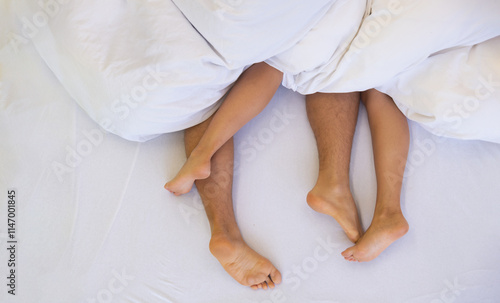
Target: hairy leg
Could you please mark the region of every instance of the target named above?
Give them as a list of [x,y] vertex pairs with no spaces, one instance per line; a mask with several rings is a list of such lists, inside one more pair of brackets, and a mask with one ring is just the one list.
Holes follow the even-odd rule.
[[[250,248],[244,241],[236,222],[233,209],[232,192],[234,150],[232,137],[214,155],[211,160],[212,173],[208,178],[196,181],[195,183],[203,202],[210,225],[212,234],[209,246],[210,251],[218,260],[226,271],[240,284],[254,288],[273,288],[275,283],[281,283],[281,274],[269,261]],[[185,139],[186,155],[190,154],[207,128],[210,121],[206,121],[185,131]]]
[[194,180],[203,179],[209,176],[211,171],[210,160],[216,151],[242,127],[264,109],[270,101],[281,83],[284,74],[263,62],[252,65],[238,79],[219,109],[214,116],[206,131],[200,139],[198,143],[194,148],[190,156],[175,178],[165,184],[165,188],[177,195],[187,193],[192,187]]
[[332,216],[341,226],[350,240],[355,243],[363,233],[355,203],[351,193],[349,179],[349,170],[352,144],[357,120],[359,106],[360,94],[356,93],[336,93],[328,94],[318,93],[306,96],[306,105],[309,121],[316,138],[319,158],[319,172],[316,184],[309,193],[307,199],[308,204],[316,211]]
[[377,183],[377,191],[376,206],[372,223],[361,239],[353,246],[344,251],[342,255],[349,261],[369,261],[375,258],[392,243],[407,233],[409,226],[401,211],[400,199],[403,177],[409,146],[409,131],[406,117],[401,113],[391,98],[385,94],[379,92],[374,89],[362,93],[362,98],[367,110],[372,137],[374,158]]

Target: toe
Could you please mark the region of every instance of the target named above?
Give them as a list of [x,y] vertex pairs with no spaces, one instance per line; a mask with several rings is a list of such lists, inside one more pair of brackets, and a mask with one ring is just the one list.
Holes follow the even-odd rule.
[[271,271],[270,275],[271,281],[272,279],[273,284],[280,284],[282,280],[282,277],[280,272],[275,268]]
[[268,284],[266,282],[262,282],[264,283],[261,283],[263,289],[267,290],[268,288]]
[[269,275],[268,278],[267,277],[266,282],[269,287],[270,288],[274,288],[275,286],[275,285],[271,278],[270,277]]
[[353,256],[353,248],[355,246],[350,247],[342,252],[341,254],[346,258]]
[[355,251],[354,250],[354,246],[347,249],[343,252],[341,253],[345,260],[350,261],[357,261],[356,257],[354,255]]

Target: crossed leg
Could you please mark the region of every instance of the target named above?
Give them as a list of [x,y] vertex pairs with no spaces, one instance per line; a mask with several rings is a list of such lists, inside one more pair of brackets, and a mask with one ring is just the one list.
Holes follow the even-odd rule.
[[342,254],[348,261],[370,261],[376,257],[392,243],[407,233],[409,226],[401,211],[400,198],[403,177],[409,146],[409,130],[406,118],[399,110],[390,97],[373,89],[362,93],[362,99],[366,107],[371,131],[377,184],[377,195],[374,216],[371,224],[366,232],[355,245],[345,250]]
[[210,124],[192,151],[186,162],[179,172],[173,179],[166,183],[164,187],[176,195],[180,195],[189,192],[192,187],[195,180],[207,178],[211,174],[210,165],[210,160],[214,153],[243,126],[262,111],[271,100],[281,83],[283,77],[283,73],[263,62],[254,64],[243,72],[229,92],[226,98],[216,113],[213,118]]
[[[210,225],[212,234],[209,246],[210,251],[218,260],[226,271],[238,282],[243,285],[252,287],[253,289],[273,287],[281,282],[281,275],[271,262],[250,248],[244,241],[236,222],[233,209],[232,192],[234,149],[232,138],[214,154],[211,160],[211,174],[208,178],[196,181],[195,184],[203,202]],[[208,126],[210,119],[185,131],[185,142],[186,154],[189,155],[197,144]]]
[[347,236],[352,242],[357,242],[363,233],[355,203],[350,190],[349,171],[352,143],[357,120],[360,96],[359,92],[340,94],[326,94],[318,93],[306,96],[306,107],[309,121],[316,138],[319,158],[319,172],[316,184],[307,197],[307,201],[310,207],[316,211],[332,216],[344,230]]

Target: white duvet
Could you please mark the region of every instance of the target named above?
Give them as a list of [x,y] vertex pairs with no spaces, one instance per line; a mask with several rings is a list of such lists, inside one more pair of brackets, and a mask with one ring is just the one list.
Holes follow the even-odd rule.
[[500,1],[491,0],[471,1],[448,1],[374,0],[371,15],[365,18],[355,38],[349,42],[347,50],[337,48],[322,37],[328,37],[331,27],[319,25],[315,30],[323,32],[308,42],[308,50],[302,50],[302,54],[313,53],[316,48],[329,48],[326,63],[301,67],[302,72],[296,72],[295,62],[305,62],[297,56],[278,67],[285,71],[284,85],[305,94],[317,92],[340,92],[359,91],[376,88],[392,96],[401,110],[408,118],[418,122],[434,134],[463,139],[478,139],[500,143],[500,26]]
[[[34,43],[39,53],[70,94],[94,120],[108,130],[131,140],[143,141],[163,133],[180,130],[198,123],[212,114],[231,85],[248,65],[264,60],[285,73],[283,85],[302,93],[359,91],[374,87],[392,96],[405,115],[436,134],[463,139],[478,139],[500,142],[500,123],[495,121],[500,112],[500,37],[500,1],[492,0],[469,1],[461,0],[412,1],[408,0],[266,1],[223,0],[125,1],[54,1],[42,5],[26,1],[12,2],[12,10],[18,14],[19,36]],[[15,38],[12,47],[22,47],[23,41]]]
[[[52,1],[53,6],[41,7],[36,1],[12,1],[11,5],[17,14],[19,22],[18,36],[24,37],[34,44],[39,53],[69,93],[92,118],[104,128],[129,140],[144,141],[160,134],[185,129],[209,117],[218,107],[218,101],[242,72],[243,68],[227,69],[223,59],[192,26],[171,1],[154,1],[88,0],[82,1],[71,0],[59,2]],[[46,14],[48,21],[37,25],[37,16]],[[15,48],[23,48],[23,41],[14,40],[11,46]]]

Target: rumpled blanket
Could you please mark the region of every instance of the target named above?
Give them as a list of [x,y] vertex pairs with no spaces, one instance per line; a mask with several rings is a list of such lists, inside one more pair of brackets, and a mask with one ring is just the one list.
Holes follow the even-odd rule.
[[[442,0],[428,1],[394,0],[339,0],[287,1],[199,0],[147,1],[135,0],[119,1],[75,0],[38,2],[24,1],[11,1],[12,9],[19,18],[19,37],[33,41],[40,55],[74,99],[98,123],[106,129],[129,140],[144,141],[164,133],[180,130],[201,122],[216,110],[222,98],[245,68],[254,63],[264,61],[284,72],[283,85],[300,93],[361,91],[376,88],[390,95],[405,115],[435,134],[462,139],[477,139],[500,142],[500,126],[496,119],[500,112],[500,0]],[[14,40],[10,47],[22,47],[22,40]]]

